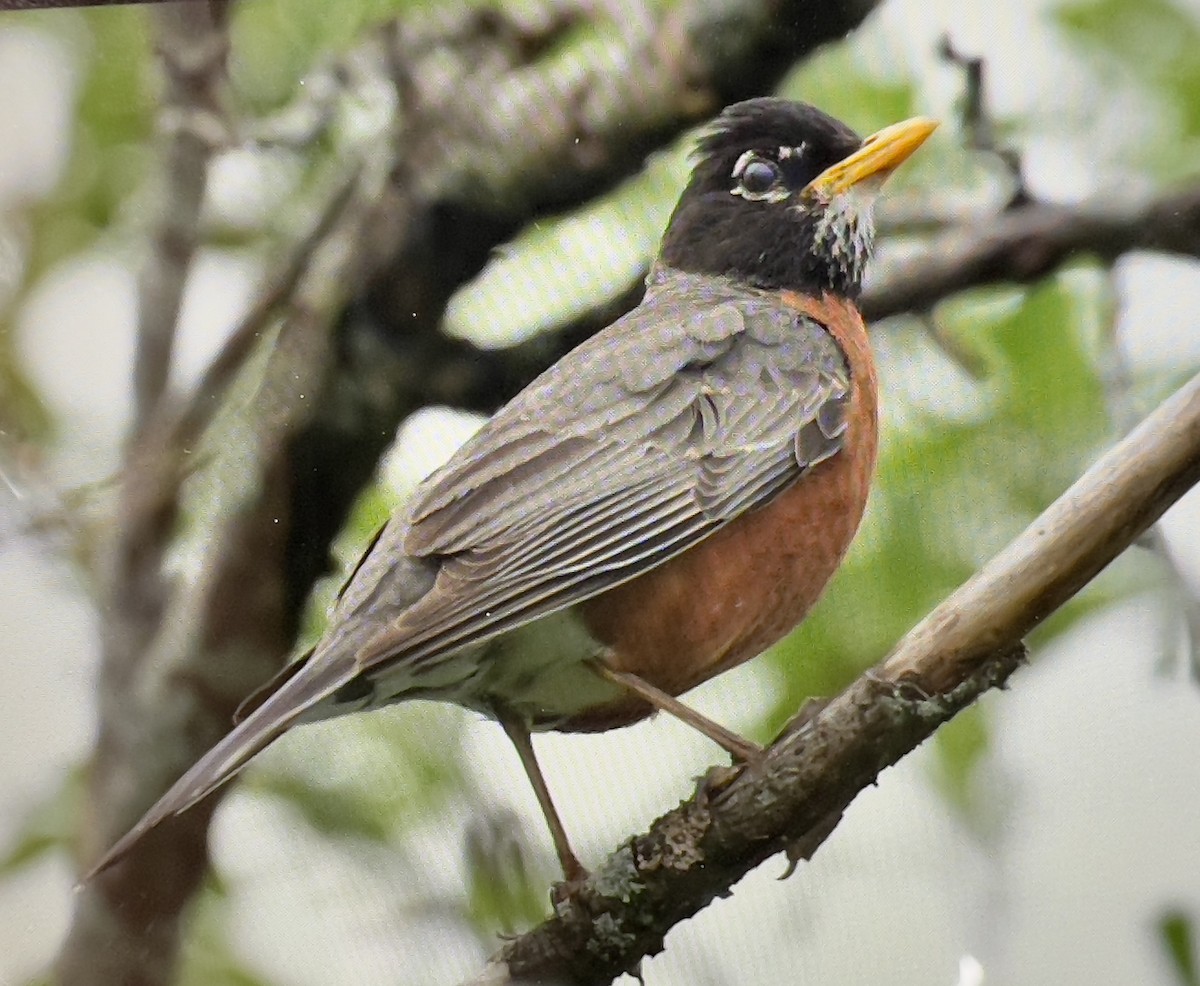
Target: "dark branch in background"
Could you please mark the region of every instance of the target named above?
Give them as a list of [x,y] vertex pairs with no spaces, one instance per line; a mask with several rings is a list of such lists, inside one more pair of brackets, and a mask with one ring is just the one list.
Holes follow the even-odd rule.
[[[165,200],[157,228],[167,251],[143,272],[139,423],[123,472],[104,613],[100,729],[83,817],[82,856],[91,860],[132,822],[182,770],[228,729],[233,708],[291,649],[301,607],[315,578],[327,569],[329,544],[401,420],[437,393],[462,395],[464,404],[493,407],[537,370],[534,357],[499,380],[475,375],[473,356],[463,348],[433,373],[426,356],[444,345],[438,330],[447,299],[482,268],[491,252],[538,215],[578,205],[637,171],[647,154],[731,100],[770,90],[797,58],[859,24],[876,0],[696,0],[616,25],[617,37],[568,69],[553,57],[568,33],[604,11],[586,0],[549,0],[516,16],[498,8],[437,10],[436,23],[387,27],[364,48],[396,86],[398,110],[381,146],[366,148],[313,226],[314,233],[267,285],[267,294],[211,372],[192,404],[176,412],[164,397],[179,295],[193,247],[171,211],[199,209],[207,144],[184,143],[225,131],[213,125],[224,68],[223,4],[185,3],[155,13],[171,96],[163,110],[165,186],[191,206]],[[56,975],[67,986],[155,986],[171,981],[178,951],[179,917],[204,872],[210,802],[162,827],[129,858],[80,891]],[[257,472],[213,526],[198,577],[175,580],[163,564],[176,532],[186,451],[173,444],[203,428],[248,355],[268,345],[264,383],[250,408]],[[555,355],[544,346],[535,361]]]
[[602,986],[662,949],[667,931],[723,894],[751,869],[777,852],[810,858],[858,793],[945,722],[994,686],[1002,686],[1024,656],[1023,638],[1106,567],[1200,479],[1200,375],[1175,394],[1086,473],[1013,542],[909,632],[887,657],[814,714],[803,713],[770,747],[762,771],[742,770],[658,819],[646,833],[628,840],[539,927],[505,944],[474,984],[555,983]]
[[871,320],[907,311],[924,311],[954,293],[988,283],[1030,283],[1046,276],[1075,256],[1092,257],[1109,264],[1131,250],[1150,250],[1200,258],[1200,178],[1188,186],[1145,200],[1111,196],[1068,206],[1032,204],[1014,209],[974,226],[946,231],[919,253],[884,264],[880,275],[870,285],[863,306],[865,315]]

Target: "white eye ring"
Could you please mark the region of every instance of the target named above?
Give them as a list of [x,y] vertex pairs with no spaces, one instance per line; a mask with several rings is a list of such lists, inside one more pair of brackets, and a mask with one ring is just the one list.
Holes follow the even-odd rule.
[[782,183],[782,172],[775,162],[753,151],[746,151],[738,159],[730,176],[739,181],[730,192],[751,201],[764,201],[771,202],[782,201],[790,197],[790,192]]

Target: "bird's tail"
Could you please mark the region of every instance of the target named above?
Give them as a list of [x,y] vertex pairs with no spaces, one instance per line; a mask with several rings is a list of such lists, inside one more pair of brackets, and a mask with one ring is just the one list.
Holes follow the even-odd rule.
[[178,780],[108,852],[104,854],[79,881],[85,883],[126,856],[145,835],[168,818],[186,811],[231,779],[256,755],[302,718],[307,711],[353,677],[357,670],[355,661],[341,659],[327,651],[302,664],[298,671],[289,666],[278,689],[257,706]]

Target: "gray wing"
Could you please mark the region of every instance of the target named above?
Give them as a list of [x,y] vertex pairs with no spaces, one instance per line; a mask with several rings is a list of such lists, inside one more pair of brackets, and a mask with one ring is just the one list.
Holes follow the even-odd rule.
[[[360,671],[399,658],[417,669],[464,642],[483,640],[629,580],[679,553],[739,515],[762,504],[841,447],[851,382],[843,353],[824,327],[787,307],[771,294],[718,289],[696,279],[679,278],[544,374],[496,416],[418,491],[403,526],[384,539],[412,559],[428,559],[440,565],[432,593],[400,613],[374,613],[374,626],[387,626],[358,653]],[[350,585],[349,597],[369,587]]]

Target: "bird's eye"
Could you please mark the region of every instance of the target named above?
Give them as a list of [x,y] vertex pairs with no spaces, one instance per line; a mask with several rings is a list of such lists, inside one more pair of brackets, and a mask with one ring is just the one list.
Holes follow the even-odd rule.
[[[770,160],[748,152],[738,163],[734,170],[733,177],[737,179],[738,185],[734,188],[734,193],[751,200],[773,199],[778,195],[782,174],[778,164]],[[786,197],[786,191],[782,197]]]
[[767,192],[779,177],[778,167],[772,163],[764,160],[755,160],[748,164],[741,177],[742,186],[749,192],[753,194],[759,194]]

